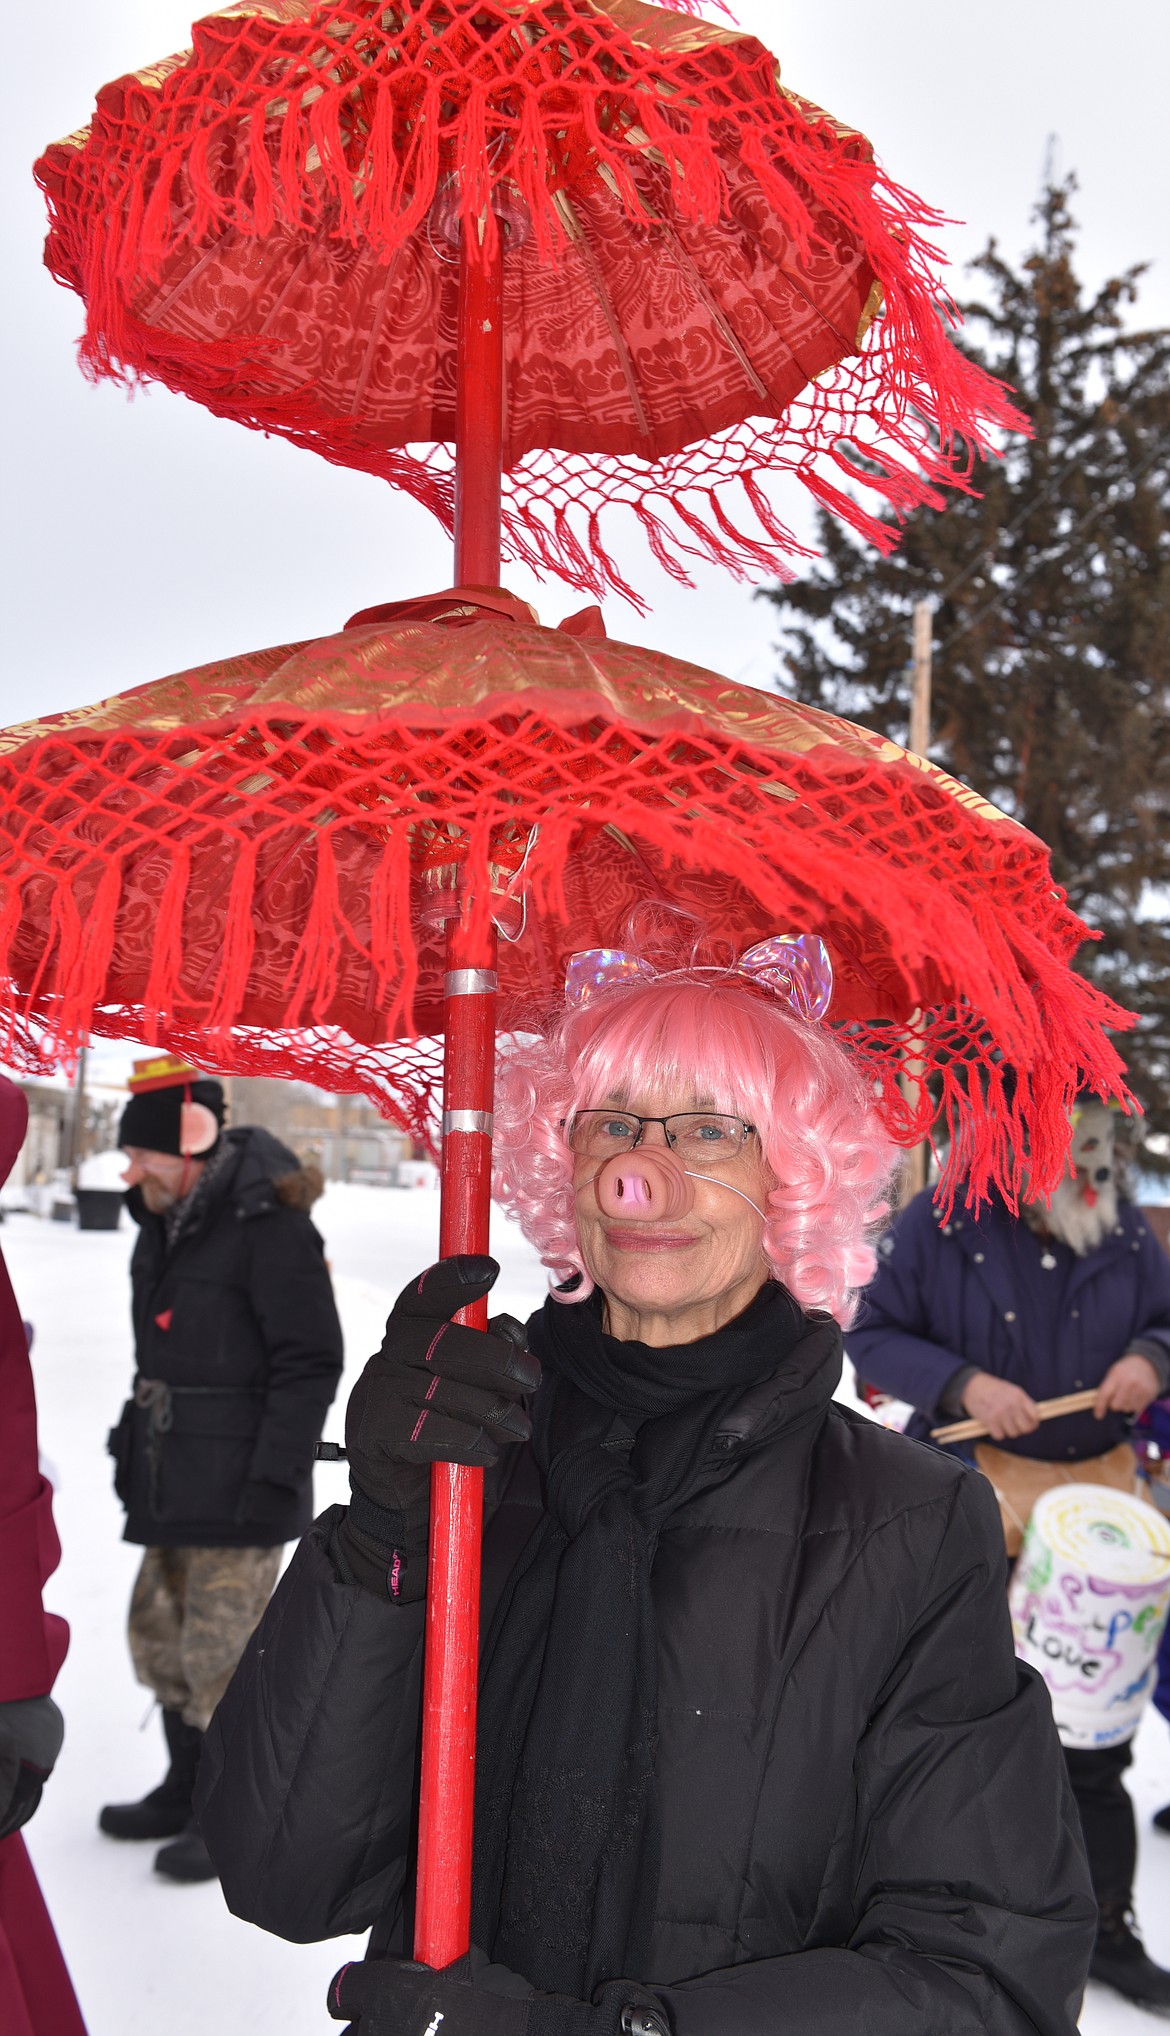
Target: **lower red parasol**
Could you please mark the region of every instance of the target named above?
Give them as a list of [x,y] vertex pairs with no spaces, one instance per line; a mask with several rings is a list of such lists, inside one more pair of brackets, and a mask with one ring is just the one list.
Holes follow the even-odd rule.
[[232,658],[6,734],[0,741],[0,967],[8,1052],[30,1067],[74,1050],[89,1031],[139,1036],[243,1070],[295,1075],[368,1094],[422,1137],[436,1138],[443,1008],[446,922],[469,894],[478,931],[501,919],[498,1023],[513,1030],[544,1014],[560,993],[566,954],[619,940],[629,911],[650,896],[687,908],[730,953],[781,928],[819,933],[831,952],[836,986],[830,1019],[873,1064],[892,1132],[907,1141],[923,1130],[891,1079],[911,1045],[939,1084],[952,1137],[947,1179],[1013,1190],[1022,1139],[1044,1181],[1056,1178],[1067,1136],[1064,1105],[1084,1085],[1117,1086],[1121,1067],[1101,1028],[1125,1019],[1069,965],[1086,932],[1053,886],[1043,845],[964,786],[873,732],[604,635],[596,610],[557,630],[539,628],[525,604],[495,590],[473,588],[369,611],[338,635]]

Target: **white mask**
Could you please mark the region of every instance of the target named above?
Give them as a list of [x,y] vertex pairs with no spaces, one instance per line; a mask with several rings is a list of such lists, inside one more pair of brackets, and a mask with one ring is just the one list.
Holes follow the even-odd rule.
[[1070,1170],[1053,1193],[1049,1205],[1036,1204],[1032,1207],[1051,1235],[1082,1257],[1096,1249],[1116,1225],[1118,1209],[1115,1142],[1116,1126],[1114,1113],[1105,1105],[1093,1099],[1071,1112],[1072,1137],[1068,1160]]

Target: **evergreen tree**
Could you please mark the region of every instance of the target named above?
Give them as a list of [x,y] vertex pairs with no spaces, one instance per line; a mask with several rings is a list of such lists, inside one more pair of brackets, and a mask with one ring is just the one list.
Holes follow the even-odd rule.
[[766,591],[784,620],[780,689],[907,741],[912,608],[923,597],[935,603],[932,757],[1043,838],[1072,905],[1104,937],[1081,948],[1077,967],[1141,1017],[1138,1030],[1118,1040],[1146,1112],[1144,1164],[1170,1171],[1170,678],[1170,330],[1136,331],[1125,322],[1143,270],[1135,267],[1090,296],[1076,279],[1072,178],[1048,187],[1036,211],[1037,244],[1016,270],[992,242],[973,267],[984,285],[978,301],[964,305],[966,350],[1013,386],[1035,434],[1009,443],[1001,461],[975,464],[973,494],[909,519],[896,552],[883,560],[826,516],[818,520],[822,558],[803,582]]

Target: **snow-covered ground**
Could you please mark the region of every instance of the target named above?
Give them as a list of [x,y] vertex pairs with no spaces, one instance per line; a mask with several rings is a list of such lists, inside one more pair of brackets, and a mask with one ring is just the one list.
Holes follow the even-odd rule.
[[[18,1213],[3,1224],[0,1240],[23,1311],[37,1326],[34,1354],[43,1452],[53,1468],[63,1560],[46,1593],[51,1607],[70,1619],[73,1643],[56,1691],[67,1719],[62,1759],[27,1835],[92,2036],[320,2036],[331,2026],[323,2002],[328,1979],[361,1945],[351,1938],[313,1947],[290,1946],[230,1917],[216,1884],[184,1889],[152,1874],[153,1846],[122,1845],[100,1836],[95,1819],[103,1801],[132,1799],[157,1782],[164,1766],[160,1725],[129,1666],[122,1626],[139,1552],[120,1542],[121,1514],[112,1493],[103,1439],[121,1404],[131,1370],[127,1267],[134,1236],[128,1218],[115,1233],[86,1232]],[[346,1377],[325,1432],[340,1440],[345,1393],[368,1354],[380,1342],[387,1309],[408,1277],[436,1255],[437,1195],[331,1184],[316,1213],[327,1243],[346,1340]],[[1151,1714],[1140,1734],[1133,1788],[1143,1835],[1138,1907],[1150,1950],[1170,1965],[1170,1839],[1150,1830],[1150,1813],[1170,1798],[1170,1731]],[[544,1276],[525,1240],[496,1214],[492,1248],[503,1268],[492,1303],[523,1318],[544,1296]],[[1099,1989],[1091,1989],[1081,2026],[1088,2036],[1149,2036],[1150,2020]],[[345,1495],[345,1468],[325,1465],[317,1471],[318,1507]]]

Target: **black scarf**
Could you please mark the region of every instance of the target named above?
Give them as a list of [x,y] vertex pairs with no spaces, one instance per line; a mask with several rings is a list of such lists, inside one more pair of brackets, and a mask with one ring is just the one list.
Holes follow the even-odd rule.
[[601,1328],[600,1295],[574,1306],[548,1301],[527,1332],[547,1374],[536,1400],[534,1446],[544,1478],[546,1511],[513,1571],[484,1641],[478,1737],[474,1941],[541,1989],[587,1999],[604,1980],[644,1974],[658,1890],[658,1842],[654,1760],[657,1731],[657,1635],[650,1580],[657,1534],[673,1512],[735,1469],[734,1450],[716,1446],[720,1428],[747,1388],[777,1372],[810,1323],[785,1288],[769,1283],[743,1313],[717,1333],[690,1344],[661,1349],[608,1337]]

